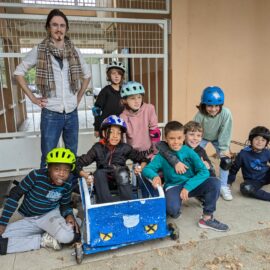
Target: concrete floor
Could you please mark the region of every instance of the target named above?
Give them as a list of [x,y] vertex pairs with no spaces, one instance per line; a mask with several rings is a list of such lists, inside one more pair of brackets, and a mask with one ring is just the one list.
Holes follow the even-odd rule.
[[[238,234],[268,228],[270,227],[270,213],[269,202],[261,201],[242,197],[239,192],[239,184],[242,176],[238,176],[237,182],[233,187],[233,194],[234,198],[232,202],[224,201],[221,197],[218,201],[215,217],[222,222],[227,223],[230,227],[230,231],[225,233],[208,230],[204,230],[198,227],[197,223],[202,211],[200,204],[197,200],[191,199],[184,204],[182,216],[175,221],[180,229],[180,241],[174,241],[168,238],[144,243],[126,247],[117,250],[91,255],[85,255],[82,265],[90,267],[92,261],[104,261],[104,263],[109,259],[116,256],[124,256],[128,254],[134,254],[157,249],[170,247],[176,245],[181,245],[198,241],[203,241],[205,238],[210,239],[225,237],[231,235],[237,236]],[[30,252],[17,254],[11,254],[0,257],[1,269],[26,270],[35,269],[61,269],[69,266],[76,265],[75,259],[72,255],[73,249],[66,247],[62,250],[57,252],[52,250],[42,249]]]

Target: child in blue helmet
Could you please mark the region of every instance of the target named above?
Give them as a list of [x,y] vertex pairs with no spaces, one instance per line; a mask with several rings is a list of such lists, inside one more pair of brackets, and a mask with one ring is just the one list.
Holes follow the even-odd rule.
[[124,108],[121,102],[120,91],[124,78],[125,71],[125,67],[122,63],[117,61],[113,61],[108,64],[106,72],[107,74],[107,81],[111,83],[102,89],[98,95],[97,99],[92,110],[95,120],[94,124],[95,136],[98,137],[101,124],[103,120],[111,115],[115,115],[119,116]]
[[[94,182],[96,194],[96,199],[97,203],[105,203],[115,201],[110,191],[110,188],[118,188],[121,200],[129,200],[133,198],[132,193],[132,186],[130,182],[130,176],[129,169],[126,165],[126,161],[129,159],[134,162],[139,163],[147,160],[144,156],[144,154],[135,150],[129,145],[123,142],[123,134],[126,132],[127,128],[125,121],[116,115],[111,115],[102,122],[100,130],[100,141],[94,144],[92,148],[85,154],[77,158],[76,165],[78,174],[86,179],[89,179],[89,174],[82,169],[96,161],[97,170],[94,173]],[[138,165],[135,169],[136,173],[140,173],[141,169]]]
[[228,175],[231,164],[230,144],[232,131],[232,116],[230,110],[227,108],[223,107],[224,101],[224,94],[223,90],[219,87],[215,86],[211,86],[204,89],[201,98],[201,103],[197,107],[199,111],[198,111],[193,120],[201,124],[204,130],[203,139],[200,144],[204,149],[209,142],[215,147],[216,151],[220,158],[220,164],[219,177],[221,181],[221,187],[220,192],[223,199],[229,201],[233,199],[230,188],[227,184]]
[[265,191],[261,189],[264,185],[270,184],[270,169],[268,164],[270,161],[270,151],[267,147],[269,143],[270,139],[270,133],[269,129],[263,126],[257,126],[250,131],[248,138],[250,145],[241,150],[234,161],[230,171],[228,179],[228,183],[231,184],[235,181],[236,175],[240,168],[243,176],[244,182],[240,184],[240,192],[245,196],[267,201],[270,201],[270,193]]

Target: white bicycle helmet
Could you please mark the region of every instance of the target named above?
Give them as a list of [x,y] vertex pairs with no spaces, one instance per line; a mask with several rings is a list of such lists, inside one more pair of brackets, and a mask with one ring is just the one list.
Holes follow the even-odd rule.
[[111,69],[113,68],[122,70],[125,74],[125,70],[126,71],[125,67],[122,62],[117,61],[113,61],[109,63],[107,67],[106,72],[107,72]]

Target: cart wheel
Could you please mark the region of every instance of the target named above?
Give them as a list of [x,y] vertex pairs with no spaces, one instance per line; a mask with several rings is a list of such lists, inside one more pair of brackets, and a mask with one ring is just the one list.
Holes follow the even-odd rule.
[[81,264],[83,260],[83,252],[82,243],[76,243],[75,246],[75,252],[76,260],[77,264]]
[[176,240],[179,239],[179,230],[177,226],[174,222],[170,222],[168,225],[168,228],[170,232],[170,236],[172,240]]

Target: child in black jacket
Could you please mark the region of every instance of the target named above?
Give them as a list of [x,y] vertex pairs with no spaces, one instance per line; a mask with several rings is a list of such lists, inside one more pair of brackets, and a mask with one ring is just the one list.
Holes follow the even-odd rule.
[[[132,199],[132,187],[130,181],[130,175],[128,167],[126,165],[126,161],[129,159],[136,163],[143,162],[147,162],[143,152],[139,152],[135,150],[129,145],[122,142],[123,133],[126,133],[126,123],[119,116],[111,115],[104,120],[101,125],[100,134],[101,140],[97,143],[85,154],[79,157],[78,158],[76,163],[77,171],[81,177],[88,179],[89,175],[83,169],[83,167],[87,166],[96,161],[97,169],[94,174],[94,181],[97,199],[97,203],[102,203],[111,202],[114,200],[110,192],[110,187],[117,187],[119,190],[121,200],[128,200]],[[135,169],[135,173],[141,172],[141,167],[137,166]]]

